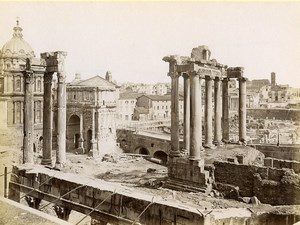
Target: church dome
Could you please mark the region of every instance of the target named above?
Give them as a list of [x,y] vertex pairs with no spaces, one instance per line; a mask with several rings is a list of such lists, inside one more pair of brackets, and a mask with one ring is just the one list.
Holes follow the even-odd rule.
[[19,26],[19,22],[17,20],[17,24],[14,28],[14,33],[12,39],[7,42],[2,48],[1,54],[1,58],[30,58],[35,57],[35,55],[33,50],[31,47],[23,38],[22,30],[24,30]]

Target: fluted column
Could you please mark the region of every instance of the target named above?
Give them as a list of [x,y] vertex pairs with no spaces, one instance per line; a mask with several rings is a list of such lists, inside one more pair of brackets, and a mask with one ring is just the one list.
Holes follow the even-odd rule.
[[216,77],[214,81],[214,123],[214,144],[218,146],[220,145],[222,137],[221,120],[221,81],[219,77]]
[[228,92],[228,84],[229,78],[223,78],[222,83],[222,141],[226,143],[230,142],[229,141],[229,109]]
[[184,150],[185,154],[188,154],[190,149],[190,94],[190,79],[187,73],[183,75],[184,81]]
[[169,76],[171,77],[171,147],[170,156],[175,157],[181,156],[180,155],[179,134],[179,78],[180,74],[176,72],[169,72]]
[[34,160],[33,159],[33,135],[34,130],[33,128],[34,124],[33,119],[34,114],[33,101],[34,103],[33,94],[33,85],[34,81],[33,76],[33,71],[32,71],[28,69],[29,70],[27,70],[23,72],[25,79],[24,87],[25,91],[24,102],[24,124],[23,151],[23,163],[29,164],[33,164]]
[[190,74],[189,72],[190,78],[191,91],[190,102],[191,107],[190,118],[190,159],[200,159],[200,152],[202,148],[202,111],[201,86],[201,82],[200,75],[195,72],[191,72]]
[[53,73],[45,73],[44,77],[44,85],[43,106],[43,158],[41,164],[46,165],[51,165],[52,163],[51,155],[52,151],[52,123],[53,119],[52,112],[52,85]]
[[212,112],[212,87],[213,81],[211,76],[206,76],[205,79],[205,147],[210,148],[212,148]]
[[58,72],[57,75],[58,79],[57,94],[57,144],[56,165],[60,166],[66,162],[66,88],[65,77],[66,79],[64,72]]
[[246,143],[246,81],[247,79],[243,77],[242,77],[240,78],[239,79],[239,141],[244,143],[245,141]]

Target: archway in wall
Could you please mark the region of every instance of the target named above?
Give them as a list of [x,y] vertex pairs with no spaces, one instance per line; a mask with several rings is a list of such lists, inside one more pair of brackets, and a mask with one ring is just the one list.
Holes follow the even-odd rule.
[[87,149],[88,151],[91,150],[91,146],[92,134],[92,130],[88,130],[87,133]]
[[146,148],[142,146],[141,146],[137,148],[136,148],[135,152],[139,154],[146,155],[150,155],[150,154],[147,148]]
[[159,159],[162,161],[162,164],[166,165],[168,159],[168,155],[163,151],[159,150],[160,151],[156,151],[153,156],[154,158]]
[[67,141],[69,146],[66,148],[70,151],[79,147],[78,141],[80,136],[80,118],[76,115],[72,115],[69,119],[67,125]]

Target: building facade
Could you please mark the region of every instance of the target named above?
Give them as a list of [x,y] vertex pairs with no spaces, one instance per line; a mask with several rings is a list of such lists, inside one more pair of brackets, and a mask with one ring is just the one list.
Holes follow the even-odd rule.
[[[2,136],[1,140],[1,144],[6,144],[22,146],[23,127],[24,117],[23,111],[24,109],[24,76],[22,72],[25,68],[26,60],[28,58],[34,58],[35,54],[32,48],[23,38],[22,29],[19,25],[19,20],[13,30],[13,37],[5,44],[3,46],[0,52],[0,128]],[[43,139],[42,134],[43,110],[43,84],[44,72],[41,71],[34,74],[33,84],[34,102],[34,144],[33,146],[36,151],[41,148]]]
[[[134,119],[137,120],[153,120],[170,118],[171,116],[171,95],[142,95],[141,97],[137,98],[136,109],[135,108]],[[181,119],[183,116],[183,98],[184,97],[180,96],[179,101],[179,115]]]

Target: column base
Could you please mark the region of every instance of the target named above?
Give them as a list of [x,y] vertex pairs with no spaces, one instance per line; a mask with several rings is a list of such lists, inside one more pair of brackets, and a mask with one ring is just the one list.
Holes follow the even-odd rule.
[[206,144],[202,147],[210,149],[214,149],[217,147],[211,143],[212,144]]
[[45,165],[50,166],[52,165],[52,159],[42,159],[41,164],[41,165]]
[[222,147],[223,146],[223,142],[221,141],[214,141],[213,144],[218,147]]
[[247,145],[247,141],[244,139],[242,139],[238,141],[238,144],[241,145]]
[[180,151],[172,151],[171,149],[169,156],[172,157],[181,157],[183,154],[182,155]]
[[65,167],[65,163],[57,163],[56,161],[54,169],[59,170],[60,170]]
[[222,142],[225,144],[229,144],[230,142],[230,141],[226,139],[222,139]]

